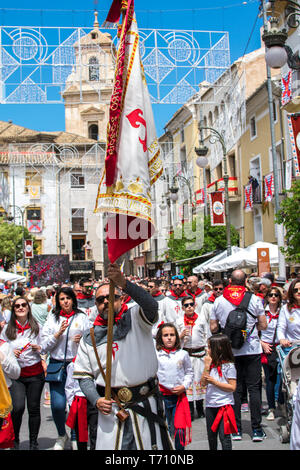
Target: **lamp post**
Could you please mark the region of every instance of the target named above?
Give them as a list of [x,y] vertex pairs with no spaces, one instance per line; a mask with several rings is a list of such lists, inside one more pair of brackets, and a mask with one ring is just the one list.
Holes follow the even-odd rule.
[[270,0],[272,16],[271,15],[269,22],[269,30],[267,27],[267,14],[266,1],[262,0],[261,7],[262,7],[264,22],[264,32],[261,39],[264,41],[266,48],[266,62],[269,67],[277,69],[282,67],[287,63],[290,69],[296,70],[300,70],[300,61],[299,52],[293,53],[292,49],[285,43],[288,37],[287,29],[279,29],[278,25],[279,20],[275,15],[275,1],[284,1],[287,3],[286,10],[286,21],[290,29],[299,27],[299,21],[295,18],[300,15],[300,7],[297,2],[289,0]]
[[8,216],[9,218],[9,220],[11,220],[15,219],[15,209],[17,209],[21,215],[22,233],[22,267],[25,268],[25,246],[24,248],[25,242],[24,226],[24,222],[25,208],[23,211],[19,206],[15,205],[10,205],[9,208],[13,208],[14,214],[14,216]]
[[[221,133],[214,128],[206,126],[202,126],[199,122],[198,129],[201,137],[200,140],[200,146],[195,148],[198,158],[202,158],[208,154],[208,148],[204,144],[202,135],[204,130],[210,130],[212,134],[210,140],[211,143],[219,142],[221,144],[223,156],[223,174],[224,184],[225,206],[225,215],[226,229],[227,251],[227,255],[230,256],[231,254],[231,241],[230,224],[229,203],[229,199],[228,184],[229,176],[227,172],[227,152],[225,142],[223,137]],[[201,159],[197,162],[200,163]]]
[[[279,194],[279,179],[277,159],[276,145],[275,130],[274,122],[273,99],[272,84],[270,67],[267,60],[267,53],[266,55],[267,77],[268,105],[269,109],[270,127],[271,141],[272,157],[273,169],[274,191],[275,213],[278,213],[280,209]],[[278,266],[279,276],[280,276],[285,278],[286,274],[285,258],[283,254],[280,249],[281,246],[284,246],[284,230],[282,224],[276,224],[277,239],[278,249]],[[265,42],[268,33],[267,28],[267,21],[266,4],[265,0],[263,0],[262,3],[263,11],[264,29],[264,33],[262,37]],[[274,47],[273,45],[271,49]]]

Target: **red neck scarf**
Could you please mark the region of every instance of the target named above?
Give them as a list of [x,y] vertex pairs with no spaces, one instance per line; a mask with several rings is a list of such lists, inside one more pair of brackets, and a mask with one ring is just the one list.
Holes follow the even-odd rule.
[[214,368],[216,368],[218,372],[219,377],[220,377],[224,376],[222,374],[222,367],[223,361],[221,364],[216,366],[216,365],[212,363],[210,366],[210,371]]
[[168,348],[162,348],[162,350],[166,352],[168,354],[170,354],[170,352],[173,352],[177,350],[176,348],[166,349]]
[[190,317],[185,314],[184,315],[184,325],[186,326],[191,325],[192,327],[193,328],[198,317],[198,315],[194,312],[195,313],[191,316]]
[[152,297],[157,297],[163,294],[159,291],[158,293],[154,294],[152,294]]
[[[127,307],[126,303],[123,303],[121,308],[119,312],[115,315],[114,320],[115,323],[117,324],[120,320],[121,319],[123,314],[128,310],[128,305]],[[108,320],[103,319],[99,314],[96,318],[94,322],[94,326],[107,326],[108,322]]]
[[130,302],[131,298],[129,295],[128,295],[126,299],[123,303],[126,304]]
[[70,313],[67,313],[62,310],[60,312],[60,316],[65,317],[68,321],[75,313],[73,309]]
[[[185,446],[191,443],[191,433],[192,427],[190,410],[188,401],[185,392],[184,392],[178,396],[176,406],[175,414],[174,419],[175,436],[179,430],[179,437],[181,445]],[[162,394],[168,396],[174,396],[173,392],[159,383],[159,387]],[[167,350],[163,349],[167,352],[171,350]]]
[[273,319],[278,319],[279,315],[279,308],[275,314],[274,314],[270,311],[266,310],[265,313],[268,318],[269,316],[269,322]]
[[224,298],[228,300],[230,302],[235,305],[239,305],[243,299],[246,289],[244,286],[231,286],[231,285],[224,288],[223,294]]
[[176,300],[180,298],[185,297],[187,296],[186,292],[184,292],[178,296],[173,290],[170,290],[171,295],[174,297],[175,297]]
[[214,302],[216,299],[215,295],[213,294],[211,294],[211,295],[207,300],[214,303]]
[[186,293],[194,298],[202,293],[202,289],[198,288],[197,289],[195,292],[196,293],[194,293],[187,289],[186,292]]
[[83,299],[89,299],[93,297],[93,296],[92,292],[91,294],[85,294],[81,292],[79,292],[76,297],[76,298],[80,300]]
[[21,325],[16,319],[17,334],[21,334],[23,335],[25,330],[27,330],[31,328],[28,322],[28,319],[24,325]]

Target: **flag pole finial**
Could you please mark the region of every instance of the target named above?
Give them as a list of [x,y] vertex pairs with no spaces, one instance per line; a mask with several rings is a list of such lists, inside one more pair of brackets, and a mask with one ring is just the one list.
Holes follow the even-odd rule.
[[93,26],[95,30],[96,29],[99,30],[98,14],[98,13],[95,9],[94,13],[94,17],[95,17]]

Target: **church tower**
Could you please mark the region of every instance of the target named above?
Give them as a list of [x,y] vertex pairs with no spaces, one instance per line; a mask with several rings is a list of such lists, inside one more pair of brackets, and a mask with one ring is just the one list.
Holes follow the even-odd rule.
[[111,35],[100,31],[97,16],[98,12],[95,12],[95,19],[92,31],[83,37],[74,44],[76,59],[76,64],[73,69],[66,82],[66,86],[63,96],[65,103],[65,131],[94,139],[100,142],[106,142],[107,123],[109,118],[109,111],[110,99],[112,92],[115,66],[114,57],[116,52]]

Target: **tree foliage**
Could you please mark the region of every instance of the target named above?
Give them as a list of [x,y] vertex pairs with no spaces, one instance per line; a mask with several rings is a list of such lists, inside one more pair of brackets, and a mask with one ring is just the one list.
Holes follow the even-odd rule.
[[276,222],[279,224],[283,224],[285,231],[286,247],[281,247],[281,251],[285,254],[287,260],[298,263],[300,262],[300,217],[299,213],[300,201],[300,180],[296,180],[289,191],[285,191],[286,196],[281,203],[279,212],[276,215]]
[[[15,261],[20,261],[23,257],[23,248],[22,244],[23,232],[23,227],[19,225],[15,225],[14,223],[9,223],[0,218],[0,258],[5,270],[8,271],[13,265]],[[24,229],[24,239],[32,239],[32,236],[26,227]]]
[[[200,243],[194,242],[185,234],[194,233],[199,229],[199,219],[194,218],[192,222],[188,222],[184,224],[185,231],[182,226],[178,226],[170,236],[168,243],[168,250],[166,253],[166,258],[173,261],[195,257],[199,256],[212,251],[226,249],[227,245],[226,232],[226,226],[211,226],[210,216],[202,218],[203,232],[204,238],[199,237]],[[231,245],[239,246],[239,234],[235,227],[231,225]],[[191,270],[191,268],[194,263],[186,263],[186,270]]]

